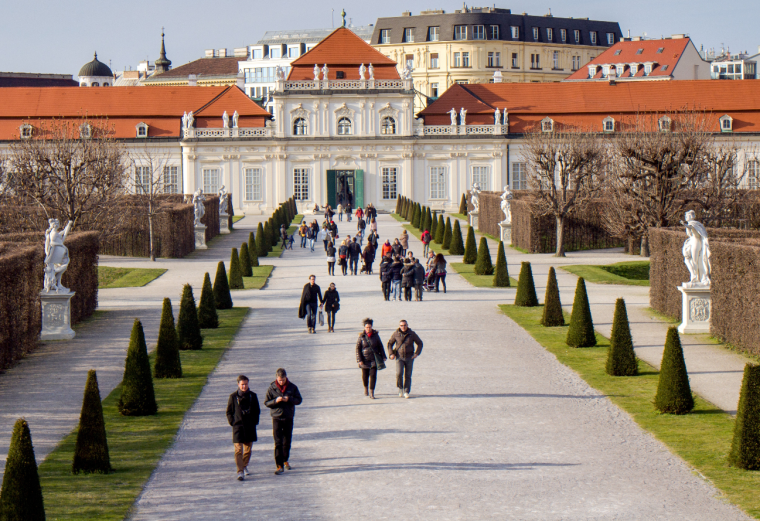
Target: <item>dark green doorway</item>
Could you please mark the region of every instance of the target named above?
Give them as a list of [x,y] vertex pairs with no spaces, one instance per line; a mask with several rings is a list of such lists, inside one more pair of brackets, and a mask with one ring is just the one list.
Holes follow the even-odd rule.
[[362,170],[327,170],[327,199],[328,203],[332,208],[336,208],[338,204],[345,206],[350,203],[353,208],[364,207],[364,182]]

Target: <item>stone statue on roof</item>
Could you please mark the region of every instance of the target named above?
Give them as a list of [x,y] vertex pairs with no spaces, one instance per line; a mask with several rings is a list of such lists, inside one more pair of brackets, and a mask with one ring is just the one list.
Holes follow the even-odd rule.
[[374,68],[371,62],[369,65],[368,72],[369,70],[369,78],[370,80],[374,80]]
[[318,65],[316,64],[315,63],[313,71],[314,75],[314,80],[317,81],[319,80],[320,70]]
[[188,113],[187,122],[187,128],[194,128],[194,118],[193,111],[191,111]]
[[233,128],[238,128],[239,118],[239,114],[236,109],[232,116],[233,122]]
[[362,63],[360,66],[359,70],[360,80],[365,80],[366,70],[366,68],[364,64]]
[[322,73],[322,79],[324,80],[328,80],[328,74],[329,70],[327,64],[324,64],[321,71]]
[[685,215],[686,222],[681,221],[681,224],[685,226],[688,238],[684,243],[682,250],[684,261],[690,273],[690,282],[684,283],[684,287],[710,287],[711,283],[711,265],[710,258],[711,254],[706,229],[702,223],[696,220],[696,213],[692,210],[688,210]]
[[188,116],[187,111],[185,111],[182,117],[182,129],[187,129],[188,127]]
[[227,111],[225,110],[222,116],[222,120],[223,128],[229,128],[229,119]]
[[498,108],[496,108],[494,112],[494,125],[499,127],[501,119],[501,114]]
[[452,108],[449,112],[450,117],[451,121],[451,125],[453,126],[457,125],[457,113],[456,109],[452,107]]
[[502,123],[503,125],[507,125],[509,124],[508,119],[508,111],[506,107],[503,110],[503,114]]
[[465,125],[466,119],[466,115],[467,111],[463,106],[460,110],[460,125]]

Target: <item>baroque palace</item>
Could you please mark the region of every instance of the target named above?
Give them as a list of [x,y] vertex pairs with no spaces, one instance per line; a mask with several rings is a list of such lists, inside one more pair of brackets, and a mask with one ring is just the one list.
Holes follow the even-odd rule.
[[[6,149],[16,139],[40,139],[53,118],[79,120],[86,113],[94,125],[103,125],[135,157],[135,177],[140,185],[140,159],[146,151],[166,158],[166,193],[217,192],[223,184],[231,194],[235,213],[268,213],[295,193],[301,211],[309,212],[315,206],[351,200],[356,207],[372,203],[381,210],[392,210],[401,194],[436,209],[457,210],[460,196],[477,181],[482,190],[527,189],[525,160],[521,157],[525,132],[535,127],[550,133],[556,124],[583,127],[603,134],[624,131],[636,116],[646,112],[661,119],[662,131],[670,131],[667,114],[687,106],[698,106],[708,114],[713,131],[723,139],[739,140],[752,150],[760,135],[760,98],[751,80],[726,82],[696,81],[517,83],[454,84],[429,106],[415,116],[413,80],[408,69],[399,74],[396,63],[343,26],[292,63],[287,79],[280,71],[275,80],[273,115],[252,101],[239,86],[112,87],[106,88],[53,87],[4,89],[0,113],[0,148]],[[747,154],[749,186],[756,187],[759,170],[756,158]],[[92,134],[85,124],[79,133],[83,140]]]

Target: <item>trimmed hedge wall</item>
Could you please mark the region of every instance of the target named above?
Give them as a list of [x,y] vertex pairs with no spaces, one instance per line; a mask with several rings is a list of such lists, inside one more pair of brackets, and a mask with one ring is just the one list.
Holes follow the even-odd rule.
[[[7,368],[17,359],[35,347],[41,328],[41,306],[39,296],[43,283],[44,235],[39,233],[0,234],[0,293],[3,297],[0,301],[0,369]],[[69,235],[65,243],[70,253],[70,264],[62,279],[62,284],[77,293],[72,299],[71,320],[76,323],[92,315],[97,306],[98,271],[98,232],[76,232]]]

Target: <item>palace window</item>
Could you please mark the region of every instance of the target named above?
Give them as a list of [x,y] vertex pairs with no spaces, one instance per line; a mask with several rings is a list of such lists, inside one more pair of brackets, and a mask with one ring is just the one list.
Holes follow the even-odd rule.
[[79,126],[80,139],[90,139],[92,136],[92,127],[89,123],[85,123]]
[[671,120],[672,119],[667,116],[662,116],[658,121],[658,126],[660,131],[664,132],[668,132],[671,130],[671,126],[672,122]]
[[573,56],[572,59],[572,70],[576,71],[577,70],[581,67],[581,57],[579,56]]
[[179,187],[178,166],[164,166],[163,173],[163,193],[167,193],[174,194],[179,193]]
[[511,67],[514,69],[519,69],[519,60],[518,53],[512,53],[512,63]]
[[472,166],[472,184],[479,183],[480,189],[485,191],[489,190],[490,172],[490,167],[486,166]]
[[262,194],[262,168],[245,168],[245,200],[250,201],[260,201],[263,199]]
[[526,163],[522,162],[512,163],[511,182],[512,190],[528,190],[527,181],[527,176]]
[[467,26],[465,25],[458,25],[454,27],[454,40],[467,40]]
[[203,188],[203,193],[208,194],[216,195],[219,190],[220,173],[220,169],[203,169],[202,174]]
[[297,47],[288,47],[288,57],[291,58],[295,58],[299,56],[299,48]]
[[414,28],[405,28],[404,31],[404,36],[403,41],[406,43],[413,43],[414,41]]
[[512,26],[510,27],[512,39],[519,39],[519,33],[520,35],[519,26]]
[[547,28],[547,41],[549,41],[549,42],[553,41],[553,29],[551,28]]
[[439,84],[437,83],[431,83],[430,86],[430,93],[431,97],[436,98],[439,96]]
[[281,48],[278,46],[276,47],[270,47],[270,59],[278,59],[282,57],[282,52]]
[[456,82],[454,83],[459,84],[469,84],[469,80],[465,79],[458,79],[454,81]]
[[536,41],[538,41],[539,37],[539,28],[537,27],[533,27],[532,29],[533,35],[533,39]]
[[561,29],[560,31],[560,35],[562,43],[565,43],[567,40],[567,30],[565,29]]
[[747,177],[748,181],[748,187],[751,189],[757,189],[760,184],[758,183],[758,179],[760,176],[760,162],[756,159],[748,161]]
[[500,52],[488,52],[487,59],[487,66],[490,67],[501,67],[501,65]]
[[614,33],[607,33],[607,41],[608,45],[613,45],[615,42],[615,37]]
[[557,70],[561,69],[559,61],[559,51],[553,51],[553,70]]
[[474,26],[473,27],[473,40],[484,40],[485,38],[485,27],[482,25],[476,25]]
[[606,117],[603,121],[603,131],[607,133],[614,132],[615,130],[615,120],[611,117]]
[[580,43],[580,30],[574,30],[574,39],[576,44]]
[[590,34],[590,40],[592,45],[596,45],[597,43],[597,32],[595,31],[591,31]]
[[546,133],[550,133],[553,132],[553,128],[554,122],[551,118],[547,117],[541,121],[541,128],[542,132]]
[[136,137],[139,138],[147,138],[148,134],[148,125],[142,122],[137,125],[136,126]]
[[462,67],[470,67],[469,52],[463,52],[462,55]]
[[23,139],[29,139],[32,137],[33,133],[33,129],[32,125],[26,124],[20,126],[20,138]]
[[151,168],[146,166],[136,166],[135,169],[135,192],[139,194],[151,194]]
[[251,59],[262,59],[263,52],[262,49],[252,49],[251,54]]
[[540,55],[538,54],[531,54],[531,69],[539,69],[541,68],[540,63]]
[[391,43],[390,36],[390,29],[382,29],[380,32],[380,44],[387,44]]
[[499,40],[500,36],[499,25],[490,25],[489,28],[489,39],[494,40]]
[[456,67],[461,67],[461,53],[457,52],[455,52],[454,55],[453,66]]
[[381,134],[386,135],[391,135],[396,134],[396,123],[394,118],[389,116],[382,118],[381,123]]
[[729,115],[725,115],[720,118],[719,119],[721,132],[732,132],[732,119]]
[[350,119],[346,117],[341,117],[338,121],[337,127],[338,135],[352,135],[352,124]]
[[309,200],[309,176],[310,170],[307,168],[294,168],[294,196],[296,200]]
[[398,169],[395,167],[384,167],[381,169],[382,181],[382,200],[397,199],[397,175]]
[[430,199],[446,199],[446,167],[431,167],[430,172]]
[[440,29],[438,26],[432,26],[428,28],[428,41],[439,41]]
[[293,134],[297,136],[300,135],[308,135],[308,127],[307,122],[305,118],[299,118],[294,119],[293,128]]
[[431,53],[430,56],[430,68],[435,69],[439,68],[439,57],[438,53]]

